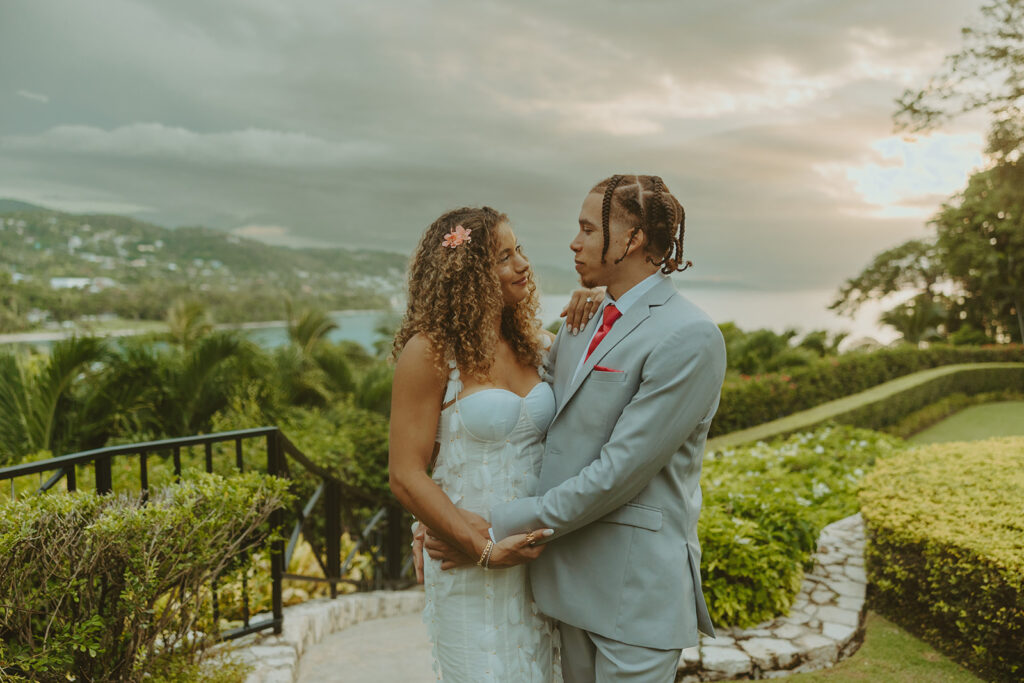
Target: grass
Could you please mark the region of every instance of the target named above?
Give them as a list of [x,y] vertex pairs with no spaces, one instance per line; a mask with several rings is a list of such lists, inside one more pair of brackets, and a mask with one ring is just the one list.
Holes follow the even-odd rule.
[[981,680],[924,643],[876,613],[868,612],[866,620],[865,642],[856,653],[829,669],[786,677],[786,681],[802,683],[861,681],[873,683],[975,683]]
[[1003,436],[1024,436],[1024,401],[1007,401],[981,405],[971,406],[932,426],[909,438],[908,443],[915,445],[956,441],[970,441]]
[[883,400],[943,376],[985,368],[1021,368],[1022,363],[971,363],[943,366],[914,373],[881,384],[861,392],[819,405],[813,408],[753,427],[721,435],[707,441],[706,453],[746,443],[770,439],[774,437],[808,429],[857,409],[868,404]]

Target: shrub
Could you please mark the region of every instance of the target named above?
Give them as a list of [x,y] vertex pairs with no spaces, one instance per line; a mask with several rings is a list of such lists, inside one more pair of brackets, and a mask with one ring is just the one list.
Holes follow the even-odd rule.
[[968,367],[960,372],[941,375],[930,380],[910,387],[903,391],[894,393],[880,400],[867,402],[835,417],[835,421],[869,429],[880,429],[895,424],[905,417],[954,393],[962,393],[970,396],[1009,390],[1024,390],[1024,365],[1016,367]]
[[288,502],[287,482],[254,473],[228,479],[199,472],[193,480],[152,492],[147,503],[140,495],[99,495],[92,493],[50,493],[5,503],[0,512],[0,670],[35,680],[140,681],[172,652],[187,664],[200,662],[217,629],[211,622],[209,584],[214,577],[232,568],[240,556],[266,537],[268,515]]
[[828,422],[847,424],[863,428],[882,429],[897,422],[907,415],[934,403],[955,392],[973,395],[998,391],[1024,391],[1024,363],[988,363],[953,365],[933,368],[891,381],[858,394],[826,403],[807,410],[750,428],[718,436],[708,441],[708,449],[721,449],[727,446],[774,438],[801,430],[807,430]]
[[1024,507],[1024,438],[1002,438],[979,442],[933,445],[911,450],[880,463],[867,479],[860,495],[869,536],[865,565],[873,587],[875,606],[885,615],[928,640],[989,680],[1019,680],[1024,672],[1024,535],[1021,511]]
[[730,375],[723,386],[721,402],[711,429],[711,437],[769,422],[832,400],[853,394],[904,375],[938,366],[967,363],[1024,361],[1024,345],[1002,345],[979,347],[934,346],[924,350],[911,347],[886,348],[871,352],[854,352],[820,360],[802,367],[793,367],[785,373],[753,376]]
[[846,427],[829,426],[812,433],[797,434],[787,439],[711,453],[705,460],[702,481],[705,502],[699,521],[699,535],[703,549],[702,578],[712,620],[723,625],[748,626],[787,612],[802,582],[803,570],[807,568],[821,529],[827,524],[857,512],[857,493],[863,476],[877,459],[901,447],[901,441],[878,433]]

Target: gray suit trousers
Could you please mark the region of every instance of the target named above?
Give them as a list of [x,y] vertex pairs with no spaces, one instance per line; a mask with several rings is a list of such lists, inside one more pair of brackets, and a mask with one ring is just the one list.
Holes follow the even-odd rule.
[[561,638],[561,658],[564,683],[670,683],[674,681],[681,653],[680,649],[662,650],[627,644],[562,623],[559,627]]

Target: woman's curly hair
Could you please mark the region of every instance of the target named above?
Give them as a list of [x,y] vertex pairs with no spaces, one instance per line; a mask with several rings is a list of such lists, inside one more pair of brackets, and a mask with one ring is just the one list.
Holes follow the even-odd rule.
[[[394,340],[393,355],[396,359],[409,340],[418,332],[427,337],[433,350],[435,364],[441,372],[447,372],[447,360],[455,359],[461,371],[483,382],[488,380],[498,341],[497,331],[499,318],[501,334],[523,365],[538,365],[540,360],[540,322],[537,316],[539,301],[532,270],[528,274],[528,296],[513,306],[506,306],[503,301],[500,282],[496,273],[497,257],[496,228],[509,218],[491,207],[473,208],[465,207],[444,213],[426,230],[410,262],[407,311]],[[454,248],[443,246],[445,236],[459,225],[471,232],[470,240]]]

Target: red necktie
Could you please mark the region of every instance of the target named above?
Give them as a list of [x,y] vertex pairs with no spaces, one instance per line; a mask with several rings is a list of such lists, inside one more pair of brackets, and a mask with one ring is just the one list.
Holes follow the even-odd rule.
[[589,357],[594,350],[608,333],[615,321],[621,316],[621,312],[611,303],[604,308],[602,323],[589,345],[585,359]]

